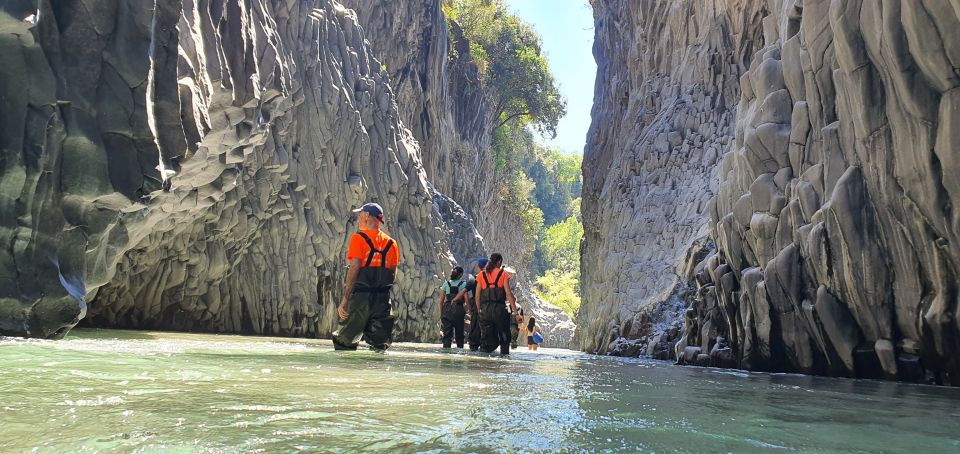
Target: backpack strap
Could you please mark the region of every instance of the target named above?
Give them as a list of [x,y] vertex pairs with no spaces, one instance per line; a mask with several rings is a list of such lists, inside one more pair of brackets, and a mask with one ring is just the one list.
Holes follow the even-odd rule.
[[370,237],[361,231],[357,232],[367,244],[370,250],[364,267],[370,267],[375,254],[381,254],[381,267],[386,267],[386,255],[393,245],[394,242],[391,238],[383,250],[378,250],[374,245]]
[[485,288],[503,288],[500,284],[500,280],[504,272],[503,268],[500,268],[498,273],[493,283],[494,284],[492,287],[488,277],[488,275],[486,271],[483,272],[481,276],[485,283]]

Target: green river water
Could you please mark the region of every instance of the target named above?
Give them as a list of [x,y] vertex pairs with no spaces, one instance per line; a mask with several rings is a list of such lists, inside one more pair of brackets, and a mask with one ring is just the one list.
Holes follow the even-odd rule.
[[77,330],[61,341],[0,339],[0,452],[235,452],[356,451],[445,452],[743,452],[766,451],[829,452],[960,452],[960,390],[885,382],[767,374],[675,366],[665,362],[595,356],[564,350],[519,351],[508,358],[446,352],[431,344],[398,344],[384,355],[371,352],[334,352],[329,341],[125,331]]

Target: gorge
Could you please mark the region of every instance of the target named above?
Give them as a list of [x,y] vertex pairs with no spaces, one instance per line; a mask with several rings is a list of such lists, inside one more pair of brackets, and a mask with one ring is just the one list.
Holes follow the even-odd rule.
[[[452,266],[497,251],[520,251],[525,244],[523,219],[502,200],[503,173],[492,144],[498,119],[463,30],[445,15],[440,0],[155,0],[6,1],[0,14],[0,150],[0,335],[59,339],[75,325],[326,338],[334,328],[351,209],[371,199],[385,206],[387,231],[398,239],[403,257],[396,288],[398,341],[434,341],[436,286]],[[645,355],[692,365],[960,385],[959,218],[952,205],[960,194],[960,4],[955,0],[592,0],[598,70],[591,126],[583,156],[581,306],[575,320],[531,292],[530,277],[521,276],[523,304],[533,309],[557,345],[619,357]]]

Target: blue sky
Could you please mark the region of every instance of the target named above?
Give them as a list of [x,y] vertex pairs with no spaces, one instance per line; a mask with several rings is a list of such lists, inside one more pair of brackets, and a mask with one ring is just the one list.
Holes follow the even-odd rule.
[[505,0],[510,9],[532,26],[542,36],[544,50],[560,89],[567,100],[567,115],[559,121],[557,137],[553,140],[541,139],[542,143],[571,154],[582,154],[590,121],[596,66],[592,53],[594,35],[592,10],[586,0]]

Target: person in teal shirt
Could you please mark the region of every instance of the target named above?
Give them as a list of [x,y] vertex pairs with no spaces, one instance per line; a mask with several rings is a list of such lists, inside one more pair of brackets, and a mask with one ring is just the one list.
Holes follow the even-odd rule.
[[458,348],[462,349],[464,345],[464,329],[466,313],[464,305],[467,301],[467,284],[461,279],[463,275],[463,268],[458,266],[451,271],[450,279],[442,284],[438,295],[443,348],[450,348],[454,339]]

